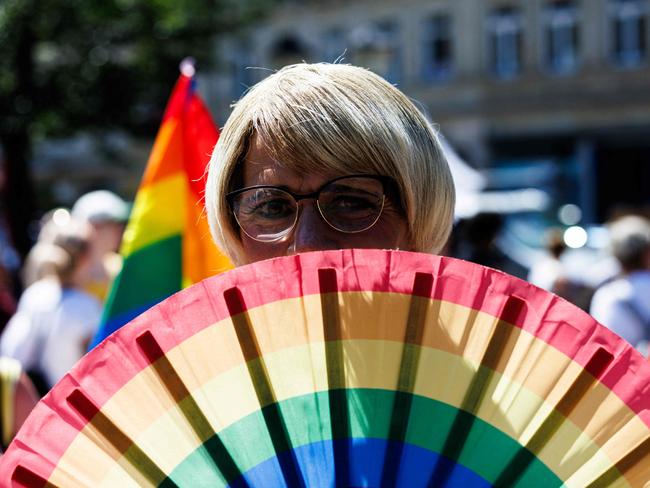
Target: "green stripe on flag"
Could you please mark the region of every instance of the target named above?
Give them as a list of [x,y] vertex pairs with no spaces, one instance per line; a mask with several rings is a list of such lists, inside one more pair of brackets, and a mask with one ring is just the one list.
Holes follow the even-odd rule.
[[181,289],[181,266],[182,242],[180,234],[173,236],[149,245],[128,256],[124,261],[122,269],[115,282],[104,313],[103,322],[108,322],[112,318],[143,306],[157,302]]

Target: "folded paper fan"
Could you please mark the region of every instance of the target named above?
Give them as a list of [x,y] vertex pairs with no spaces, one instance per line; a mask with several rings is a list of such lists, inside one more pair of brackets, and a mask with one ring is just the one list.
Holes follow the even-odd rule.
[[179,293],[134,320],[85,356],[36,408],[0,462],[1,486],[99,487],[158,486],[314,487],[329,486],[499,486],[650,487],[650,366],[630,345],[560,298],[500,272],[459,260],[397,251],[345,250],[312,253],[261,262],[214,277]]

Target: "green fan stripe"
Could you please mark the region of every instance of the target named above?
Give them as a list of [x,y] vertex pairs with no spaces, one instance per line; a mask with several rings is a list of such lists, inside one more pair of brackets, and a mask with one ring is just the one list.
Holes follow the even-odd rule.
[[116,280],[104,312],[103,322],[108,322],[114,317],[122,315],[136,309],[141,309],[143,305],[155,303],[167,297],[181,289],[181,265],[182,242],[180,234],[173,236],[151,244],[129,255],[124,261],[122,269]]
[[[542,487],[562,486],[562,481],[547,466],[515,440],[473,415],[441,402],[412,394],[411,411],[404,442],[438,453],[442,452],[449,433],[455,424],[464,423],[469,425],[466,438],[455,462],[464,466],[491,483],[498,479],[501,467],[506,466],[509,460],[518,455],[531,458],[528,468],[517,481],[515,486]],[[289,399],[276,404],[284,419],[291,445],[295,447],[323,441],[331,440],[328,392],[320,392]],[[409,394],[377,389],[347,389],[347,396],[350,424],[350,434],[352,438],[365,438],[388,439],[395,396]],[[268,433],[263,413],[258,411],[219,432],[219,437],[231,454],[241,472],[245,472],[276,455],[271,438]],[[215,470],[209,452],[210,439],[178,465],[168,478],[182,486],[223,486],[223,479]],[[320,418],[321,422],[307,422],[308,418]]]

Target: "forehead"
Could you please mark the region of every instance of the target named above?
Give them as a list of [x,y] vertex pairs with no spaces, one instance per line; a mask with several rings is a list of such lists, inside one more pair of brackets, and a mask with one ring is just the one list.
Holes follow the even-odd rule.
[[260,138],[255,135],[250,139],[250,145],[242,166],[242,182],[244,187],[259,185],[267,185],[282,186],[296,192],[303,193],[314,191],[331,179],[343,175],[329,172],[317,173],[310,173],[298,172],[278,163],[268,152]]

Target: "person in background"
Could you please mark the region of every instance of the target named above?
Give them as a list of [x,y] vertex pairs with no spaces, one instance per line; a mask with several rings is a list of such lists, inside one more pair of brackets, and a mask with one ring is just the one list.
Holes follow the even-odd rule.
[[520,264],[503,252],[497,245],[497,241],[503,229],[504,220],[501,214],[490,212],[481,212],[470,218],[460,221],[454,230],[454,242],[449,253],[454,257],[477,263],[489,267],[500,270],[522,279],[526,278],[528,271],[526,267]]
[[562,230],[556,228],[552,228],[547,231],[545,238],[545,247],[547,254],[544,258],[540,259],[531,266],[527,280],[531,283],[539,287],[553,292],[557,283],[565,278],[564,274],[564,266],[560,258],[567,248],[563,238]]
[[531,266],[527,280],[535,285],[554,293],[578,306],[588,312],[594,289],[583,281],[567,272],[567,263],[561,259],[567,251],[567,246],[564,240],[562,230],[558,228],[551,228],[546,233],[545,240],[546,256],[540,259]]
[[41,218],[38,223],[39,228],[35,244],[30,250],[23,263],[21,273],[21,277],[24,289],[45,277],[55,275],[56,264],[60,259],[60,248],[53,249],[53,242],[61,228],[69,224],[71,218],[69,210],[65,208],[59,207],[46,212]]
[[118,252],[124,230],[130,211],[130,206],[116,194],[106,190],[96,190],[83,195],[76,201],[71,210],[71,215],[73,219],[87,222],[93,229],[93,236],[90,249],[91,263],[89,273],[89,280],[85,289],[103,302],[107,297],[112,282],[121,269],[121,258]]
[[611,254],[620,262],[622,271],[620,275],[597,289],[591,302],[590,312],[593,317],[629,342],[643,353],[648,355],[648,341],[650,341],[650,221],[644,217],[629,215],[616,220],[609,226]]
[[84,290],[90,279],[92,229],[85,223],[71,220],[53,231],[52,244],[40,243],[42,254],[48,256],[41,269],[42,277],[27,288],[19,300],[17,313],[12,317],[0,339],[0,354],[17,359],[30,374],[41,394],[50,389],[75,363],[85,353],[88,343],[98,326],[101,315],[101,302]]

